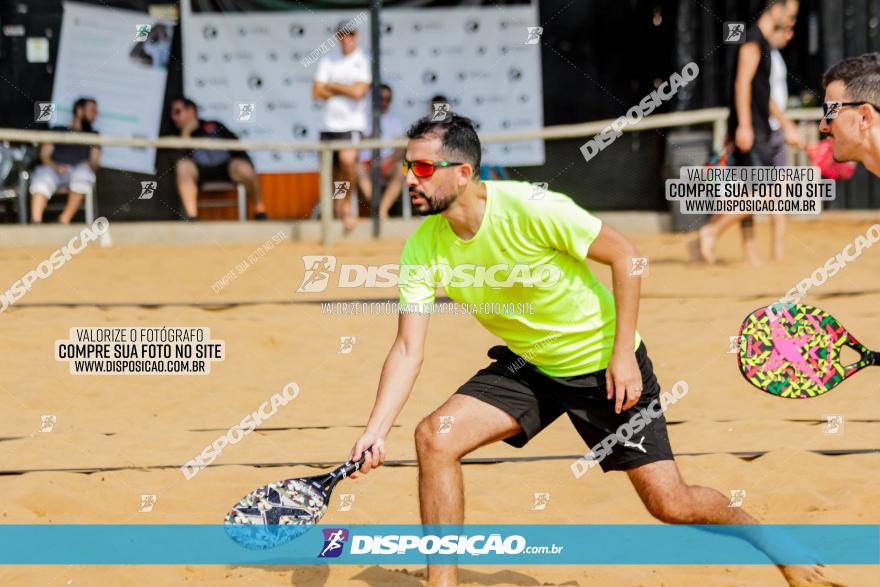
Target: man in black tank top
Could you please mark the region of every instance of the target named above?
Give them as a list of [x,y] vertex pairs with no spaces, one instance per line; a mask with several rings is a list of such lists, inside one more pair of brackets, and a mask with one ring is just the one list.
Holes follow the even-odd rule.
[[[734,144],[729,166],[772,166],[771,130],[769,120],[772,115],[779,121],[787,143],[798,148],[802,147],[802,140],[796,126],[771,99],[770,85],[771,47],[768,39],[779,30],[793,26],[799,7],[799,0],[770,0],[758,20],[747,29],[745,42],[738,48],[734,68],[735,73],[730,94],[730,115],[728,121],[728,140]],[[758,264],[757,255],[751,245],[751,214],[724,214],[713,216],[709,223],[699,230],[699,240],[692,243],[703,260],[712,264],[715,260],[715,242],[726,229],[739,222],[743,223],[745,250],[746,258],[754,265]]]
[[[745,147],[750,141],[753,148],[759,149],[771,132],[769,124],[770,110],[770,71],[771,67],[770,44],[756,22],[747,29],[744,43],[737,52],[734,68],[735,76],[729,92],[730,115],[728,119],[728,135],[737,147],[734,153],[735,158],[740,161],[736,165],[746,165],[751,148]],[[739,111],[748,112],[747,116],[740,117]],[[750,130],[752,135],[751,140],[747,137]],[[740,136],[736,137],[739,129]]]

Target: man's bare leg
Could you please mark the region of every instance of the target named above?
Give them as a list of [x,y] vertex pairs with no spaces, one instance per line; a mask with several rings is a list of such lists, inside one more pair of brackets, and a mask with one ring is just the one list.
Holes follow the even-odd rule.
[[339,181],[345,181],[349,182],[349,188],[344,198],[336,201],[336,210],[343,223],[345,230],[352,230],[357,224],[358,218],[351,213],[351,201],[356,186],[357,176],[357,166],[358,150],[354,149],[343,150],[338,152],[339,162]]
[[[429,416],[422,420],[416,428],[415,438],[419,467],[419,494],[422,524],[462,524],[464,520],[464,490],[460,458],[483,445],[507,438],[521,431],[520,425],[512,416],[493,406],[469,396],[456,394]],[[458,585],[457,565],[433,565],[428,563],[428,585],[432,587],[445,587]],[[450,417],[454,420],[444,420],[449,430],[440,433],[441,417]]]
[[394,168],[390,175],[387,179],[387,183],[380,202],[380,218],[385,219],[389,218],[391,208],[397,199],[401,196],[402,190],[402,186],[404,177],[397,168]]
[[774,214],[770,216],[772,236],[772,255],[775,260],[783,260],[784,256],[784,239],[787,223],[787,217],[783,214]]
[[198,170],[194,162],[185,158],[178,161],[176,165],[176,180],[177,188],[187,216],[192,217],[198,217],[197,199],[198,195]]
[[365,166],[359,164],[358,169],[358,193],[367,201],[372,201],[372,185],[371,170]]
[[31,217],[33,223],[41,223],[42,221],[43,215],[48,203],[48,199],[46,195],[39,193],[35,193],[31,195]]
[[244,185],[248,197],[254,200],[254,213],[265,213],[266,209],[262,199],[259,178],[252,164],[247,160],[240,158],[234,158],[229,161],[228,170],[229,176],[234,181]]
[[750,216],[749,214],[717,214],[712,216],[709,222],[698,230],[698,241],[700,254],[703,260],[712,265],[716,261],[715,252],[715,245],[717,240],[721,235],[725,231],[733,225]]
[[59,217],[59,222],[62,224],[69,224],[83,202],[84,194],[75,192],[69,192],[67,201],[64,209]]
[[[685,484],[674,461],[667,460],[648,464],[626,471],[634,487],[649,512],[660,521],[671,524],[758,524],[757,520],[739,507],[729,507],[729,501],[719,492],[711,488]],[[830,577],[832,571],[824,565],[777,565],[788,583],[793,586],[819,586],[834,587],[843,585]],[[771,545],[761,543],[760,533],[755,533],[754,546],[767,553]],[[745,538],[749,535],[745,533],[741,538]]]
[[743,252],[744,258],[751,266],[756,267],[761,265],[755,242],[754,231],[754,226],[753,222],[741,223],[741,227],[743,243]]

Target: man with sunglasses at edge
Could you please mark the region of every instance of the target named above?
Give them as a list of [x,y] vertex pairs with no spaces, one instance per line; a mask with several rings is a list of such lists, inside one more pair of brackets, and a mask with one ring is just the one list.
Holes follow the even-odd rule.
[[[464,489],[460,459],[479,447],[501,440],[520,448],[565,412],[593,452],[644,408],[656,408],[661,389],[636,326],[640,294],[640,277],[629,274],[630,264],[640,254],[632,243],[560,192],[542,191],[537,198],[532,183],[480,180],[481,144],[471,120],[451,112],[443,122],[422,118],[409,129],[404,167],[413,209],[426,218],[407,240],[401,258],[399,330],[382,368],[376,400],[364,432],[352,448],[351,459],[367,458],[359,472],[366,473],[385,462],[385,439],[410,394],[423,362],[430,310],[406,311],[414,305],[428,309],[435,299],[437,276],[404,269],[438,266],[501,267],[526,266],[531,276],[509,287],[473,286],[454,279],[443,287],[453,301],[483,308],[530,303],[533,313],[506,314],[481,310],[474,315],[483,326],[506,343],[488,350],[493,362],[470,378],[445,403],[417,425],[415,438],[419,467],[419,502],[423,525],[464,524]],[[753,524],[752,528],[739,527],[750,542],[767,553],[773,542],[750,515],[713,489],[685,484],[674,461],[661,409],[636,433],[590,463],[606,471],[625,470],[648,511],[662,522],[684,524]],[[778,565],[790,585],[839,585],[828,580],[829,569],[820,565]],[[458,585],[457,565],[428,563],[428,585]],[[587,264],[587,259],[611,266],[613,294],[598,281]],[[555,283],[542,282],[536,267],[556,267]],[[494,280],[511,280],[505,272],[494,272]]]
[[833,157],[837,162],[860,161],[874,176],[880,176],[880,53],[870,53],[846,59],[831,67],[823,77],[823,86],[826,92],[820,131],[831,135],[833,139]]

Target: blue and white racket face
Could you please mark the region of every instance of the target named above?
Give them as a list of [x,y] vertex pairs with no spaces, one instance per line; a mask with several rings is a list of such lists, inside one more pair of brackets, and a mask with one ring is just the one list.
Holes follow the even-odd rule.
[[244,497],[230,510],[225,519],[225,529],[231,538],[243,546],[254,549],[263,549],[275,547],[301,535],[312,525],[318,522],[327,510],[326,496],[320,484],[311,478],[299,478],[274,482],[260,488]]

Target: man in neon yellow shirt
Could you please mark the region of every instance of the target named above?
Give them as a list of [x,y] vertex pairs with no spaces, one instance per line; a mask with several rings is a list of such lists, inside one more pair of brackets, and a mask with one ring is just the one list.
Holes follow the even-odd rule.
[[[674,462],[662,410],[657,409],[661,390],[636,328],[641,280],[631,269],[639,253],[632,243],[562,194],[543,191],[525,183],[479,180],[481,146],[471,120],[451,113],[442,122],[420,119],[409,131],[404,166],[414,209],[427,218],[409,238],[401,256],[400,299],[402,309],[433,303],[439,284],[453,300],[477,309],[476,319],[507,344],[489,349],[494,362],[477,373],[437,410],[421,421],[416,430],[421,518],[424,524],[463,524],[464,496],[460,458],[481,446],[501,440],[519,448],[565,412],[592,451],[592,463],[582,459],[586,470],[598,463],[604,471],[625,470],[648,511],[663,522],[698,524],[755,524],[755,520],[714,489],[685,485]],[[429,312],[401,312],[396,339],[383,366],[376,401],[365,430],[350,454],[355,461],[369,448],[361,473],[382,465],[385,455],[384,440],[409,396],[423,360]],[[822,566],[780,566],[790,584],[824,579]],[[457,585],[457,568],[453,565],[429,565],[428,585]],[[612,266],[613,296],[592,274],[585,259]],[[770,545],[757,537],[749,539],[766,551]]]

